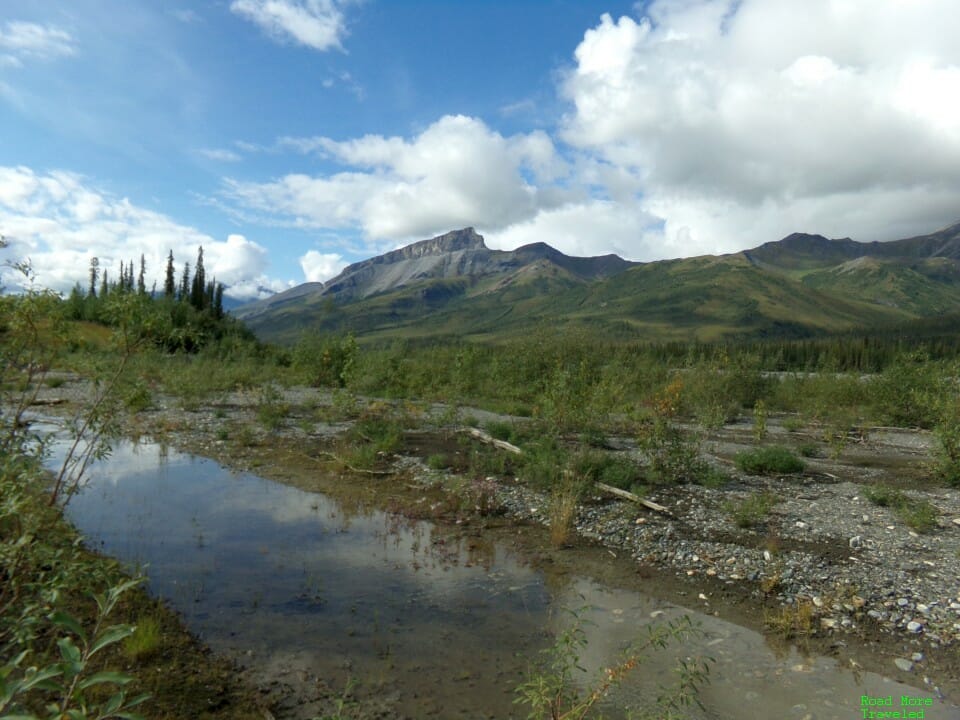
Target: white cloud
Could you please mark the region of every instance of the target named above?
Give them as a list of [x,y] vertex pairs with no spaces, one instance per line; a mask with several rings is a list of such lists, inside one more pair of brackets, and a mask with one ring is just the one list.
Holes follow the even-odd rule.
[[567,204],[560,207],[542,210],[529,220],[509,226],[501,231],[490,232],[479,228],[490,248],[510,249],[536,242],[545,242],[568,255],[587,256],[614,253],[626,258],[646,260],[662,257],[666,254],[687,254],[682,247],[666,248],[662,245],[658,219],[647,213],[635,204],[614,202],[607,200],[589,200]]
[[75,40],[67,31],[53,26],[21,21],[10,20],[0,27],[0,51],[4,51],[0,58],[0,63],[16,67],[21,66],[24,59],[49,59],[76,54]]
[[[125,198],[118,198],[88,186],[85,178],[62,170],[39,175],[28,167],[0,167],[0,233],[12,241],[6,254],[8,258],[29,259],[39,284],[66,293],[78,282],[86,288],[90,258],[96,256],[111,278],[118,278],[120,262],[133,262],[139,267],[140,255],[146,259],[146,285],[162,287],[168,252],[173,251],[178,274],[185,262],[195,263],[199,245],[203,246],[206,275],[230,286],[226,294],[243,299],[263,295],[262,287],[279,291],[290,284],[267,277],[269,263],[266,248],[240,235],[229,235],[225,241],[219,241],[191,227],[179,224],[165,215],[135,205]],[[8,271],[3,276],[3,284],[12,288],[23,279]]]
[[315,250],[310,250],[299,259],[300,264],[307,282],[324,282],[338,275],[348,264],[340,254],[332,253],[321,253]]
[[228,149],[216,148],[203,148],[196,150],[198,154],[207,159],[219,162],[238,162],[243,158],[236,152]]
[[341,40],[346,31],[343,13],[334,0],[234,0],[231,5],[231,11],[254,22],[269,35],[279,41],[292,41],[319,51],[324,51],[334,48],[341,48]]
[[960,6],[950,0],[888,3],[774,0],[653,0],[642,19],[603,17],[597,26],[587,31],[575,54],[576,66],[566,75],[560,90],[574,107],[562,123],[562,137],[573,146],[637,180],[641,208],[664,220],[666,251],[683,242],[690,254],[748,247],[799,230],[850,235],[866,241],[936,229],[960,218],[954,199],[960,190],[960,47],[952,40],[960,29]]
[[320,177],[292,174],[268,183],[228,182],[223,195],[244,208],[272,214],[295,226],[318,228],[362,227],[368,238],[397,240],[422,237],[469,225],[498,229],[533,217],[540,208],[554,206],[568,199],[568,192],[549,184],[565,175],[567,167],[548,136],[540,131],[504,138],[477,119],[463,116],[444,116],[413,139],[372,135],[340,142],[329,138],[281,138],[278,145],[306,153],[316,153],[352,169]]

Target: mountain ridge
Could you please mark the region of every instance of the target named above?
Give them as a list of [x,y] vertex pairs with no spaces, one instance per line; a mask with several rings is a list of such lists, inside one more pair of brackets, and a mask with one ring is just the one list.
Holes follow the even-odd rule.
[[610,255],[587,258],[568,256],[545,243],[533,243],[512,251],[490,250],[472,227],[453,231],[353,264],[326,284],[306,284],[236,311],[262,338],[291,343],[304,329],[354,333],[366,340],[455,336],[489,339],[526,332],[539,323],[550,323],[559,328],[585,326],[618,337],[713,340],[728,337],[810,336],[823,333],[886,325],[960,311],[960,227],[958,223],[929,234],[879,244],[798,232],[738,253],[641,263]]

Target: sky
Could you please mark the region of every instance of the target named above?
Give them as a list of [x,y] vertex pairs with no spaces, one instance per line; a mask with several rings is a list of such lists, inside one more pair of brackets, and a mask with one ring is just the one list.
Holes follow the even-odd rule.
[[[148,285],[161,280],[169,251],[179,269],[203,248],[206,275],[226,284],[228,295],[241,301],[336,275],[346,264],[461,227],[474,226],[492,248],[509,249],[540,240],[572,255],[615,254],[640,261],[739,251],[800,231],[865,241],[890,240],[934,231],[960,220],[960,8],[956,0],[648,0],[638,3],[579,0],[4,0],[0,7],[0,231],[9,245],[0,255],[6,261],[30,259],[36,284],[66,292],[78,282],[85,287],[92,257],[116,279],[121,262],[146,261]],[[13,291],[23,280],[5,267],[0,282]]]

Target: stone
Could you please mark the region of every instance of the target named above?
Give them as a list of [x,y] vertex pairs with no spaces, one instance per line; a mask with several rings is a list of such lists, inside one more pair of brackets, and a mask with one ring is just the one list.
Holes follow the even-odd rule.
[[911,672],[913,668],[913,664],[911,661],[904,658],[897,658],[893,661],[897,668],[905,672]]
[[923,661],[924,657],[923,653],[917,652],[912,654],[911,659],[915,662],[919,662]]
[[806,523],[801,521],[797,521],[794,526],[798,528],[798,529],[803,530],[807,529],[810,526]]
[[861,536],[857,535],[850,538],[848,542],[851,549],[857,549],[862,547],[863,543]]
[[911,621],[907,623],[907,630],[911,632],[918,633],[923,630],[923,625],[916,621]]

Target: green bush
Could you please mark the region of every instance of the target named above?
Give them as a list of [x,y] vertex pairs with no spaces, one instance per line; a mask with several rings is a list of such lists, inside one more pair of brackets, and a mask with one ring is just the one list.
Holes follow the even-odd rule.
[[925,500],[921,499],[912,499],[901,490],[887,486],[866,487],[864,494],[870,502],[880,507],[887,507],[893,510],[897,517],[909,527],[919,533],[928,533],[937,527],[938,512],[935,507]]
[[637,482],[640,472],[636,462],[626,456],[588,448],[573,455],[570,460],[570,468],[574,474],[585,482],[591,484],[599,482],[624,490],[629,490]]
[[724,509],[731,517],[737,526],[745,529],[759,525],[765,521],[770,511],[777,503],[776,495],[768,491],[751,494],[739,502],[730,501],[724,504]]
[[794,454],[790,449],[780,446],[767,446],[737,453],[734,459],[737,467],[745,473],[759,475],[786,474],[802,472],[805,467],[803,461]]
[[657,417],[642,426],[638,440],[640,448],[647,460],[647,478],[651,484],[660,485],[694,482],[705,473],[706,465],[700,456],[700,438],[695,434],[687,431],[663,417]]

